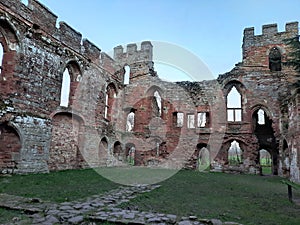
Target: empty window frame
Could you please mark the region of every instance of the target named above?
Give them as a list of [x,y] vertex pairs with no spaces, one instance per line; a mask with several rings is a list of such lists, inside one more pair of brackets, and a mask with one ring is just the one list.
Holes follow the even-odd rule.
[[198,112],[197,115],[197,126],[198,128],[202,128],[207,127],[208,121],[207,122],[208,117],[208,113],[206,112]]
[[282,65],[281,61],[282,59],[281,54],[278,48],[277,47],[273,47],[270,51],[269,56],[269,67],[270,71],[281,71],[281,63]]
[[190,128],[195,128],[195,115],[191,114],[188,114],[187,117],[187,127]]
[[242,120],[242,106],[241,95],[238,91],[234,85],[227,96],[227,121],[230,122],[241,122]]
[[155,91],[154,94],[155,101],[157,106],[157,110],[158,112],[157,111],[158,116],[161,116],[162,108],[162,100],[160,95],[158,91]]
[[69,105],[70,86],[71,80],[68,68],[66,68],[63,74],[63,76],[61,90],[60,106],[68,107]]
[[173,118],[174,126],[177,127],[183,127],[184,119],[184,113],[180,112],[174,112],[173,114]]
[[264,110],[260,109],[259,109],[257,113],[258,117],[258,124],[261,125],[265,125],[265,114]]

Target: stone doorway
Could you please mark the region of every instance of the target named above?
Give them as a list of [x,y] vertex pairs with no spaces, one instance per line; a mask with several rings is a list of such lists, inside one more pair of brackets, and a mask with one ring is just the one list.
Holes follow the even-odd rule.
[[209,170],[210,168],[210,155],[209,151],[206,147],[202,147],[199,152],[197,163],[197,170],[202,171]]
[[0,173],[14,173],[14,170],[17,169],[17,165],[20,157],[21,143],[20,137],[19,136],[16,130],[11,126],[10,127],[7,123],[3,123],[1,124],[0,125]]
[[[255,110],[252,117],[254,134],[255,134],[258,140],[259,148],[259,150],[264,149],[268,151],[270,153],[271,157],[272,164],[271,169],[273,175],[278,175],[278,158],[279,152],[278,147],[276,143],[276,139],[274,135],[274,131],[272,125],[272,121],[269,117],[266,112],[267,111],[262,108],[257,108],[259,109]],[[257,162],[260,162],[260,154],[257,154]]]
[[58,113],[53,117],[52,122],[52,136],[49,154],[49,163],[48,161],[49,170],[62,170],[79,168],[84,161],[81,152],[82,137],[83,121],[78,117],[70,113]]
[[261,171],[262,175],[268,175],[272,174],[272,157],[270,153],[268,153],[270,152],[264,149],[260,149],[262,150],[259,150],[259,160],[260,158],[259,162],[261,167]]

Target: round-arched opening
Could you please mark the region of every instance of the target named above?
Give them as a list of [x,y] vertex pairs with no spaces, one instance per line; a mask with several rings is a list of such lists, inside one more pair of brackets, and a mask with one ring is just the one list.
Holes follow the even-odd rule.
[[14,170],[17,169],[20,155],[21,146],[21,140],[19,135],[17,131],[6,123],[1,123],[0,126],[0,173],[14,173]]
[[260,151],[259,149],[259,160],[262,171],[262,175],[271,175],[272,173],[272,157],[270,153],[266,150],[265,149],[261,149]]

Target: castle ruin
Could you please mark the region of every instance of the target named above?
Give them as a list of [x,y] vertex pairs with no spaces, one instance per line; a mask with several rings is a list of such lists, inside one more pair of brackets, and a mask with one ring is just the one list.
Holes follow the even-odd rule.
[[[255,35],[254,28],[245,28],[244,33],[242,51],[243,60],[230,71],[213,80],[197,82],[168,82],[161,80],[154,69],[152,44],[148,41],[142,42],[140,46],[129,44],[125,50],[120,46],[115,47],[113,59],[63,21],[56,28],[57,16],[36,0],[29,0],[28,6],[19,1],[2,0],[0,4],[0,43],[2,60],[0,74],[0,171],[14,173],[36,173],[78,168],[110,166],[162,166],[166,168],[181,168],[200,169],[202,165],[207,165],[210,170],[261,174],[260,154],[263,149],[270,155],[272,164],[272,173],[300,182],[299,168],[300,164],[300,91],[294,85],[297,73],[290,67],[284,65],[291,50],[284,40],[298,35],[298,22],[287,23],[284,32],[278,32],[276,24],[264,25],[261,35]],[[232,103],[230,95],[234,92],[238,98],[238,104]],[[231,149],[236,151],[232,160]]]

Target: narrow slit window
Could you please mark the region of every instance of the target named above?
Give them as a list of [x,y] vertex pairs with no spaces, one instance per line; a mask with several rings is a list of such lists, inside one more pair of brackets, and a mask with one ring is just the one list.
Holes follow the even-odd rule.
[[0,74],[1,74],[3,67],[2,68],[3,63],[3,59],[4,51],[2,44],[0,42]]
[[130,132],[133,131],[135,119],[135,114],[132,110],[128,115],[127,118],[126,127],[126,131]]
[[63,74],[62,86],[61,87],[61,97],[60,106],[68,107],[69,105],[70,86],[71,81],[69,72],[67,68],[66,68]]
[[158,91],[155,91],[154,94],[155,101],[157,106],[158,115],[161,116],[162,101],[161,97]]
[[281,71],[281,61],[282,59],[281,54],[278,48],[274,47],[270,50],[269,57],[269,67],[270,71]]
[[195,128],[195,115],[188,115],[187,118],[187,122],[188,128]]
[[124,82],[125,86],[127,84],[129,84],[130,78],[130,68],[127,64],[124,68],[125,73],[124,74]]
[[105,98],[105,108],[104,117],[107,118],[108,112],[108,106],[109,108],[108,103],[108,93],[106,93]]
[[264,125],[265,123],[265,112],[261,109],[259,109],[257,113],[258,115],[258,124],[260,125]]

